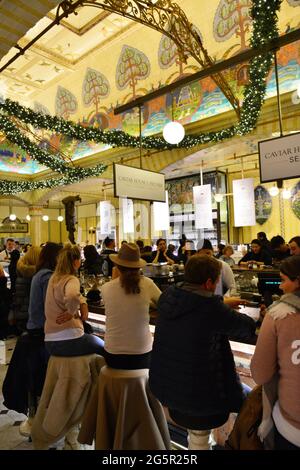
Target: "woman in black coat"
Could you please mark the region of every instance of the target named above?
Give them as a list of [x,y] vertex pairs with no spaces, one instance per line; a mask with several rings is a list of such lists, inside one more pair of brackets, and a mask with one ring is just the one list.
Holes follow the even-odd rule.
[[102,271],[102,261],[101,257],[98,253],[94,245],[86,245],[84,248],[84,257],[85,259],[83,267],[83,268],[85,272],[86,270],[89,275],[96,275],[103,274]]

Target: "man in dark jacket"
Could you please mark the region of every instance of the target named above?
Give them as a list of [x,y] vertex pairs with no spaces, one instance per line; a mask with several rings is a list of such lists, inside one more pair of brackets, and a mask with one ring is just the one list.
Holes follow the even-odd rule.
[[252,319],[235,311],[223,303],[222,297],[213,294],[220,275],[221,265],[219,261],[206,255],[195,255],[190,258],[185,269],[185,282],[163,292],[158,303],[158,318],[154,339],[150,371],[150,389],[163,405],[168,407],[171,418],[178,424],[189,429],[189,449],[209,449],[210,430],[224,424],[227,420],[230,412],[238,412],[244,399],[243,390],[236,371],[228,336],[234,336],[244,340],[255,333],[255,324]]

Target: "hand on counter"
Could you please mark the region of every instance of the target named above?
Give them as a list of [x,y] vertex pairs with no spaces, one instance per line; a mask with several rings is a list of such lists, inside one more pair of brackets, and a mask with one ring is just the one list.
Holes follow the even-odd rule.
[[249,301],[242,299],[238,297],[224,297],[224,303],[234,309],[238,309],[240,305],[241,306],[245,306],[249,305]]

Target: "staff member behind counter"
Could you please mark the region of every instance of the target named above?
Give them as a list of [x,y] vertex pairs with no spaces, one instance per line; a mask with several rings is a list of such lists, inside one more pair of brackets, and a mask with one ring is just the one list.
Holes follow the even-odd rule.
[[261,242],[257,239],[253,239],[251,243],[251,251],[247,253],[246,254],[239,262],[240,267],[241,266],[247,266],[252,263],[254,262],[258,265],[271,265],[272,263],[272,258],[270,253],[263,248]]
[[152,262],[155,263],[164,263],[166,262],[171,265],[175,263],[176,259],[175,260],[175,256],[170,253],[167,254],[167,249],[166,240],[162,238],[161,238],[157,240],[157,251],[152,252]]

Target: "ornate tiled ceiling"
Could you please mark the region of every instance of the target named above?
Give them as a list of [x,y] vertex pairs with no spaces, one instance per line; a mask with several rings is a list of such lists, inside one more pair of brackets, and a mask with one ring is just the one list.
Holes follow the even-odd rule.
[[[115,14],[91,7],[83,7],[78,10],[78,16],[72,14],[42,37],[0,75],[1,90],[7,96],[37,110],[62,116],[75,121],[105,128],[118,128],[130,133],[136,133],[138,128],[138,117],[134,110],[121,116],[113,116],[113,108],[134,98],[198,70],[200,66],[190,57],[186,64],[180,61],[175,47],[165,42],[161,34]],[[199,30],[205,46],[214,60],[221,60],[239,52],[247,46],[250,35],[249,20],[250,0],[219,0],[201,1],[201,9],[198,0],[176,0]],[[175,94],[176,102],[175,117],[185,124],[194,123],[230,109],[230,105],[210,78],[196,84],[182,88]],[[16,8],[10,8],[14,16],[22,14],[21,6],[27,6],[27,12],[23,12],[25,37],[18,38],[18,45],[24,47],[38,34],[54,20],[56,9],[49,11],[56,2],[15,0],[10,2],[3,0],[0,4],[0,14],[4,15],[1,35],[9,36],[15,20],[2,5],[11,4]],[[21,152],[2,141],[0,148],[0,171],[33,174],[43,169]],[[159,132],[166,121],[170,119],[171,107],[171,96],[158,99],[144,108],[142,119],[142,130],[144,135]],[[65,139],[44,131],[40,138],[74,159],[93,154],[106,148],[91,143],[83,144]],[[279,62],[281,68],[282,91],[290,91],[299,77],[299,45],[295,44],[280,53]],[[281,33],[298,28],[300,23],[299,1],[283,0],[279,21]],[[144,74],[137,72],[132,79],[121,75],[122,60],[128,59],[129,53],[142,61],[146,69]],[[239,98],[245,83],[245,69],[240,69],[238,77],[236,72],[228,71],[224,74]],[[93,77],[99,82],[108,83],[105,91],[100,87],[97,96],[87,88]],[[1,67],[19,50],[12,48],[1,61]],[[269,76],[269,95],[275,94],[274,76]],[[75,104],[72,109],[61,104],[66,97]],[[33,13],[35,9],[41,12],[40,21],[35,24]]]

